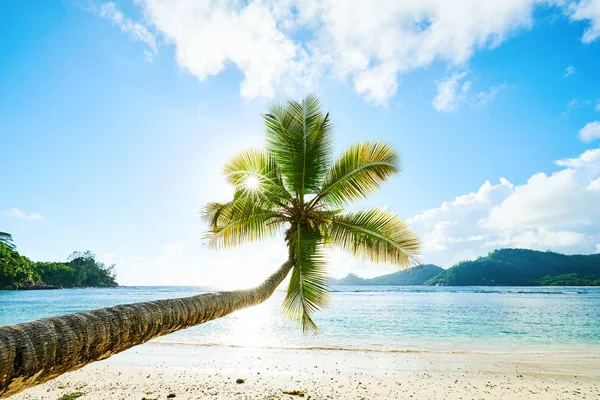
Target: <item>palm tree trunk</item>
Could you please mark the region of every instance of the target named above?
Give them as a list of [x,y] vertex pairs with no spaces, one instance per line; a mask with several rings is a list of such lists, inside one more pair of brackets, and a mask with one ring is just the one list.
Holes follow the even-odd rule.
[[0,398],[10,396],[27,388],[47,381],[64,373],[78,369],[91,362],[104,359],[154,338],[225,316],[237,310],[262,303],[269,298],[294,265],[289,259],[272,275],[260,285],[252,289],[203,294],[186,298],[162,300],[124,305],[43,319],[11,326],[0,327]]

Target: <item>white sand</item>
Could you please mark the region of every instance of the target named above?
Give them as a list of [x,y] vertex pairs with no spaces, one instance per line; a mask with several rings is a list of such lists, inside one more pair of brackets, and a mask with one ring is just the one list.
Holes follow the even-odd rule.
[[[61,395],[77,391],[85,393],[80,399],[166,399],[171,392],[179,399],[298,399],[302,397],[284,394],[284,391],[302,391],[305,399],[558,399],[600,399],[600,353],[512,353],[508,354],[462,353],[419,353],[233,348],[154,344],[150,343],[130,350],[105,361],[96,363],[14,396],[12,400],[33,399],[58,399]],[[241,384],[236,383],[237,377],[246,380]]]

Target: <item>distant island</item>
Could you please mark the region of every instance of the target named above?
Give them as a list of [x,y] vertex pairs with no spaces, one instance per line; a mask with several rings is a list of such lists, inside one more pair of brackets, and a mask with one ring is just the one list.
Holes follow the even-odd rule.
[[522,249],[499,249],[473,261],[463,261],[446,270],[431,264],[419,266],[407,271],[401,271],[369,279],[362,278],[352,274],[340,279],[331,279],[330,284],[335,285],[354,285],[359,286],[378,285],[393,286],[416,285],[439,286],[600,286],[600,254],[584,255],[566,255],[553,252],[545,252]]
[[107,266],[95,259],[95,255],[91,251],[81,252],[73,252],[66,262],[35,262],[24,256],[20,255],[17,251],[10,234],[0,232],[0,290],[28,290],[85,287],[118,287],[114,270],[114,265]]
[[600,254],[584,255],[567,255],[551,252],[545,252],[521,249],[500,249],[492,252],[487,256],[481,257],[474,261],[463,261],[448,269],[424,283],[426,285],[465,286],[600,286]]
[[406,271],[400,271],[393,273],[376,277],[370,279],[362,278],[354,274],[349,274],[345,277],[340,279],[331,279],[329,284],[336,286],[397,286],[422,285],[427,281],[445,271],[444,269],[438,266],[429,264],[416,267]]

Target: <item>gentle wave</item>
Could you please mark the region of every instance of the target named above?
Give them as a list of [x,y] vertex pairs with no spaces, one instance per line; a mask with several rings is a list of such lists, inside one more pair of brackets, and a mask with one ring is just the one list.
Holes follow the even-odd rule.
[[[575,294],[590,294],[590,291],[586,290],[563,290],[549,289],[545,290],[509,289],[504,289],[501,287],[494,287],[494,289],[479,289],[475,288],[463,289],[451,289],[443,292],[448,293],[501,294],[542,294],[546,295]],[[375,294],[380,293],[433,293],[442,292],[432,287],[432,289],[396,287],[377,287],[373,288],[366,285],[365,289],[353,287],[341,288],[343,287],[333,287],[333,292],[340,293],[371,293]],[[443,287],[447,289],[449,287]]]
[[[148,343],[152,345],[169,346],[177,347],[181,346],[204,347],[250,349],[283,350],[302,351],[329,351],[352,352],[383,353],[418,354],[466,354],[486,354],[493,355],[512,354],[516,353],[523,354],[573,354],[575,351],[559,350],[533,351],[524,351],[521,349],[517,351],[466,350],[445,350],[423,349],[398,349],[390,348],[384,349],[364,348],[325,346],[255,346],[215,343],[201,343],[162,341],[155,340]],[[600,359],[600,355],[596,356],[590,356],[586,358]]]
[[[473,293],[500,294],[548,294],[552,295],[561,294],[588,294],[593,293],[600,288],[596,287],[552,287],[484,286],[387,286],[367,285],[365,286],[332,286],[331,290],[336,293],[370,293],[374,294],[381,293]],[[162,286],[154,286],[150,287],[138,286],[126,287],[128,286],[122,286],[111,290],[131,290],[137,292],[170,293],[173,292],[174,287]],[[176,287],[177,291],[183,294],[192,293],[199,294],[217,292],[224,290],[220,288],[201,286],[180,286]],[[283,292],[284,290],[278,288],[277,292]],[[84,289],[68,289],[71,290],[86,290]]]

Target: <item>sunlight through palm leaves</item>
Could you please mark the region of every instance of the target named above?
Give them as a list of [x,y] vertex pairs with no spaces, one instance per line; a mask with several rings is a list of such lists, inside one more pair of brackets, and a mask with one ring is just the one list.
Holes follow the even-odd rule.
[[285,239],[293,267],[283,306],[286,314],[301,323],[303,330],[317,332],[318,328],[311,315],[329,302],[324,246],[337,246],[363,259],[378,263],[389,263],[404,269],[414,265],[420,248],[419,240],[407,224],[394,213],[380,209],[375,209],[342,214],[341,208],[350,203],[364,198],[376,191],[391,176],[400,172],[400,157],[391,145],[379,142],[364,142],[353,145],[333,163],[332,156],[332,125],[328,114],[322,114],[318,96],[311,95],[302,101],[289,101],[284,104],[274,104],[264,117],[268,142],[265,149],[248,149],[230,160],[223,168],[228,181],[235,189],[233,199],[227,203],[209,203],[204,207],[203,216],[211,228],[206,236],[210,247],[225,248],[269,237],[285,230]]

